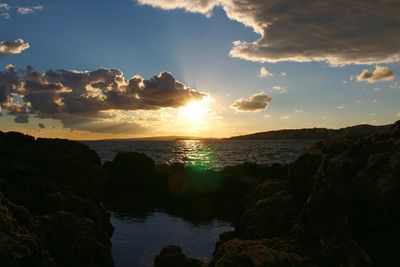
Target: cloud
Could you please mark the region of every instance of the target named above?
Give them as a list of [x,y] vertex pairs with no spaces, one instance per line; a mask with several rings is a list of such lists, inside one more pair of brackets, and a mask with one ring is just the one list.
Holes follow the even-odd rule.
[[4,3],[0,3],[0,10],[9,10],[10,8],[10,6],[8,4]]
[[291,116],[289,115],[285,115],[281,117],[282,120],[286,120],[291,118]]
[[258,75],[260,78],[264,78],[272,75],[267,68],[263,67],[261,67],[259,71],[259,75]]
[[342,105],[338,106],[337,107],[338,110],[343,110],[344,108],[344,106]]
[[256,112],[261,111],[267,108],[272,99],[270,96],[262,92],[253,95],[246,99],[244,98],[237,99],[231,106],[231,108],[235,109],[236,111],[249,112]]
[[386,67],[377,65],[376,64],[375,69],[372,73],[368,69],[364,69],[357,77],[357,81],[365,81],[369,83],[375,83],[381,81],[389,81],[394,79],[394,72],[388,67]]
[[0,17],[4,18],[5,19],[10,19],[11,17],[10,13],[6,12],[4,13],[0,13]]
[[21,39],[17,39],[14,41],[1,41],[0,44],[0,56],[13,55],[21,53],[24,50],[29,48],[29,44],[28,43]]
[[46,128],[44,124],[42,123],[38,123],[38,127],[41,129],[42,129]]
[[43,10],[43,6],[36,6],[32,7],[17,7],[17,13],[24,15],[30,14],[36,12],[34,11],[39,11]]
[[294,112],[294,113],[299,114],[299,113],[303,113],[303,111],[299,109],[295,109]]
[[151,6],[168,10],[175,9],[182,9],[188,12],[201,13],[209,16],[215,7],[222,7],[229,18],[251,28],[260,35],[260,39],[253,41],[239,40],[234,42],[230,54],[230,56],[260,62],[269,62],[292,61],[300,62],[317,61],[327,62],[332,65],[359,64],[371,64],[395,62],[400,60],[400,36],[398,32],[400,25],[400,6],[397,0],[378,0],[374,1],[356,0],[351,1],[345,0],[305,1],[283,0],[269,1],[259,0],[138,0],[139,4]]
[[[202,99],[206,94],[192,89],[176,79],[168,72],[163,72],[147,80],[138,75],[127,80],[119,69],[108,69],[104,68],[93,71],[59,70],[50,70],[44,73],[39,72],[29,65],[23,70],[16,70],[10,64],[5,71],[0,72],[0,105],[12,115],[26,114],[31,113],[43,119],[48,118],[59,120],[67,127],[78,129],[92,129],[98,131],[108,132],[121,130],[138,129],[137,125],[126,119],[116,123],[116,117],[104,112],[115,110],[124,111],[147,110],[158,110],[164,108],[177,108],[183,106],[192,101]],[[111,125],[120,126],[113,129]]]
[[14,118],[14,122],[17,123],[28,123],[29,121],[29,115],[25,113],[21,114],[19,114]]
[[287,93],[287,91],[284,87],[280,86],[273,86],[272,91],[276,93],[281,94]]
[[390,85],[390,88],[395,89],[400,89],[400,83],[396,82],[394,84]]
[[5,19],[10,19],[11,17],[11,15],[17,14],[22,15],[26,15],[34,13],[40,11],[41,11],[45,8],[41,5],[35,6],[19,6],[9,5],[4,3],[0,3],[0,17],[4,18]]

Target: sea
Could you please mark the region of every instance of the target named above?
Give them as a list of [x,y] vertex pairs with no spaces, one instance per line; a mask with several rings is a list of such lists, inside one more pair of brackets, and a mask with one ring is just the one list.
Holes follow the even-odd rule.
[[[153,212],[145,217],[138,217],[134,214],[111,211],[112,216],[111,221],[115,229],[112,239],[112,251],[116,267],[145,267],[152,266],[155,257],[165,245],[179,245],[187,256],[206,261],[211,259],[215,244],[221,233],[234,229],[228,221],[214,220],[207,222],[192,222],[168,213],[160,211]],[[112,160],[118,152],[134,151],[144,153],[154,159],[157,164],[177,162],[183,163],[188,166],[200,166],[205,168],[218,170],[224,167],[249,162],[261,164],[271,164],[275,162],[286,163],[294,160],[306,150],[315,141],[295,140],[193,140],[154,141],[108,140],[110,141],[84,141],[88,146],[99,154],[103,162]]]

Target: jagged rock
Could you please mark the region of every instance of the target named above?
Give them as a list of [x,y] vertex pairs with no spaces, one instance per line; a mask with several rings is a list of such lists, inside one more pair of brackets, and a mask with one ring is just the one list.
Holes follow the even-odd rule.
[[[400,121],[364,139],[346,137],[338,137],[318,142],[289,166],[287,178],[262,180],[247,198],[247,205],[237,223],[235,232],[221,239],[217,246],[211,266],[300,266],[304,263],[319,266],[400,266],[400,231],[398,227],[400,223]],[[271,255],[280,259],[295,259],[295,261],[279,265],[277,261],[272,263],[267,261]],[[295,254],[294,258],[286,256]],[[281,258],[276,255],[286,255]]]
[[35,267],[40,267],[55,266],[54,260],[49,256],[49,252],[43,245],[38,237],[28,229],[33,225],[29,212],[25,209],[23,207],[17,206],[5,199],[2,193],[0,191],[0,262],[1,266],[14,267],[30,266]]
[[204,266],[204,263],[200,261],[195,259],[187,258],[179,246],[175,246],[169,245],[170,246],[165,246],[161,251],[159,255],[155,257],[154,263],[154,267],[199,267]]
[[0,234],[0,266],[61,266],[65,267],[74,266],[113,266],[110,240],[113,230],[110,220],[110,214],[105,211],[101,203],[102,193],[107,176],[102,168],[100,159],[97,154],[85,145],[72,141],[57,139],[34,139],[33,137],[14,132],[4,133],[0,132],[0,192],[8,201],[0,201],[2,222],[0,228],[7,227]]
[[215,267],[267,267],[265,266],[278,267],[291,266],[306,267],[315,266],[310,263],[308,258],[300,256],[294,253],[287,252],[273,249],[265,240],[241,240],[233,239],[224,243],[217,248],[210,266]]

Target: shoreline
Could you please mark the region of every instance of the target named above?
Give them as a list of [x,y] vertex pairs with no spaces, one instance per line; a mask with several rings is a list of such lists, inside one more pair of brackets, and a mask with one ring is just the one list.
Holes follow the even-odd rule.
[[[248,163],[225,168],[219,171],[188,168],[181,164],[158,165],[146,155],[134,152],[120,153],[111,161],[102,164],[98,155],[86,146],[77,142],[59,139],[39,139],[17,133],[0,133],[0,162],[3,172],[0,177],[1,192],[0,197],[1,221],[5,227],[0,244],[2,252],[0,262],[5,262],[7,266],[27,266],[97,266],[113,266],[110,241],[113,229],[110,223],[110,214],[103,207],[125,210],[133,208],[140,212],[164,209],[182,218],[208,220],[218,218],[227,218],[233,222],[235,230],[221,235],[210,263],[206,264],[186,257],[178,246],[166,246],[155,259],[155,267],[180,266],[228,266],[232,262],[246,262],[245,266],[254,266],[251,262],[260,262],[264,265],[277,264],[295,266],[316,266],[347,265],[351,263],[355,266],[394,266],[400,261],[395,243],[400,240],[400,234],[396,231],[400,218],[400,183],[399,179],[400,167],[400,120],[394,124],[365,138],[343,137],[330,138],[316,143],[296,160],[288,164],[261,165]],[[370,234],[377,231],[378,235]]]

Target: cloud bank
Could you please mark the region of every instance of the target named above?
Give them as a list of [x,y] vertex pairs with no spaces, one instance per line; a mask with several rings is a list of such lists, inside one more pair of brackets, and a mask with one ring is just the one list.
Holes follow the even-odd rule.
[[267,108],[272,99],[271,97],[263,92],[261,92],[253,95],[246,99],[247,98],[241,98],[236,100],[231,106],[231,108],[235,109],[236,111],[247,112],[258,112],[263,110]]
[[253,41],[239,40],[234,42],[230,54],[230,56],[260,62],[270,62],[293,61],[299,62],[318,61],[326,62],[332,65],[361,64],[373,64],[395,62],[400,61],[400,2],[396,0],[377,0],[373,1],[357,0],[327,0],[323,1],[313,0],[304,1],[288,0],[278,0],[274,1],[256,0],[137,0],[140,4],[168,10],[175,9],[182,9],[188,12],[210,15],[215,7],[222,7],[229,18],[251,28],[260,35],[260,39]]
[[0,106],[10,114],[17,116],[15,121],[21,123],[28,123],[28,114],[34,114],[40,118],[50,118],[60,120],[66,128],[89,129],[106,132],[126,130],[132,130],[132,124],[127,125],[126,121],[120,120],[119,127],[117,121],[118,114],[113,111],[158,110],[164,108],[177,108],[185,105],[191,101],[201,99],[207,95],[192,89],[174,78],[171,73],[163,72],[147,80],[138,75],[127,80],[119,69],[108,69],[104,68],[93,71],[59,70],[50,70],[44,73],[39,72],[29,65],[23,70],[16,70],[12,65],[8,65],[6,71],[0,72]]
[[1,41],[0,44],[0,56],[13,55],[18,54],[25,50],[29,48],[29,44],[23,40],[21,39],[17,39],[14,41]]
[[394,79],[394,72],[388,67],[381,66],[377,65],[376,67],[375,65],[375,70],[371,72],[367,69],[364,69],[357,77],[357,81],[365,81],[369,83],[375,83],[381,81],[389,81]]

